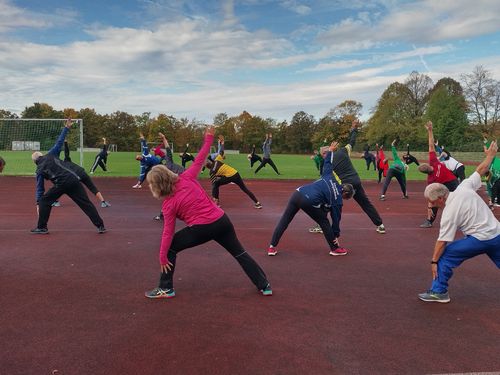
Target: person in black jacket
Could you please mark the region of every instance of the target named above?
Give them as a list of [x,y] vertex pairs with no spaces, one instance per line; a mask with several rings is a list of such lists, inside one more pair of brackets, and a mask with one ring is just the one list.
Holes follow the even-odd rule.
[[376,231],[382,234],[386,232],[381,218],[376,209],[368,198],[362,186],[360,177],[354,167],[350,158],[350,154],[351,150],[354,146],[357,134],[357,128],[359,123],[356,119],[352,124],[352,125],[348,144],[344,147],[340,148],[338,142],[334,142],[334,149],[332,162],[333,170],[336,173],[343,183],[351,184],[354,188],[355,193],[353,198],[359,205],[377,227]]
[[4,168],[6,163],[4,159],[1,156],[0,159],[0,173],[2,172]]
[[106,172],[107,171],[106,162],[107,164],[108,148],[107,138],[102,138],[103,142],[102,148],[101,150],[96,157],[89,174],[93,174],[98,166],[100,166],[102,170]]

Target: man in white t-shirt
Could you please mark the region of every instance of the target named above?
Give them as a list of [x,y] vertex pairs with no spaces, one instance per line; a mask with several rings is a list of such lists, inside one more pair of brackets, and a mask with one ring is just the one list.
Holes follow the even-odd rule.
[[[486,159],[477,167],[475,172],[461,183],[454,192],[450,192],[444,185],[437,183],[429,184],[425,190],[424,195],[431,205],[444,208],[442,213],[440,231],[431,262],[433,281],[429,291],[419,294],[420,299],[427,302],[437,302],[446,303],[450,301],[448,290],[448,282],[453,274],[453,269],[459,266],[464,261],[480,254],[487,254],[494,263],[500,269],[500,224],[484,201],[476,192],[481,186],[481,176],[486,173],[498,149],[496,141],[492,143],[486,153]],[[456,230],[460,230],[465,234],[464,238],[454,241]]]

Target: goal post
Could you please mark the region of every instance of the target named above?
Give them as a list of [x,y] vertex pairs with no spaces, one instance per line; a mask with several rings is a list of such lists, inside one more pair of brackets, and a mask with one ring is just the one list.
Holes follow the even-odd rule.
[[[65,125],[66,119],[26,119],[22,118],[10,119],[4,119],[0,118],[0,154],[6,161],[9,167],[4,170],[4,174],[28,175],[33,174],[35,167],[31,159],[31,153],[35,151],[40,151],[45,154],[49,149],[53,147]],[[70,130],[66,138],[70,151],[70,155],[73,162],[82,166],[84,161],[83,146],[83,119],[72,119],[73,122]],[[61,149],[60,159],[64,159],[64,148]]]

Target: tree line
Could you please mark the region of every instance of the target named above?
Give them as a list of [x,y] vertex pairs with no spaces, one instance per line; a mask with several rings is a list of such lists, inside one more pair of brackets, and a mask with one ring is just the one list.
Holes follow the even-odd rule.
[[[462,75],[460,82],[448,77],[442,78],[434,83],[430,77],[415,71],[410,73],[404,82],[393,82],[384,91],[370,112],[370,117],[362,126],[358,139],[357,150],[362,149],[366,145],[382,144],[389,145],[395,138],[406,144],[410,144],[413,150],[426,150],[427,144],[426,131],[422,125],[430,119],[434,124],[435,137],[450,150],[473,151],[480,150],[483,137],[494,138],[500,136],[500,82],[494,79],[491,72],[478,65],[471,73]],[[319,119],[303,111],[296,112],[291,120],[279,122],[271,118],[264,118],[244,111],[236,116],[229,116],[225,113],[218,113],[213,120],[217,133],[225,136],[225,149],[236,149],[248,153],[254,144],[259,149],[266,133],[273,133],[273,151],[279,153],[309,153],[328,140],[346,141],[352,121],[361,117],[363,108],[362,103],[349,99],[335,106]],[[119,110],[110,114],[99,114],[92,108],[56,110],[47,103],[35,103],[20,114],[21,118],[82,118],[84,125],[84,147],[97,147],[105,136],[110,142],[117,145],[119,151],[133,151],[139,148],[139,133],[143,133],[149,142],[156,142],[158,131],[166,134],[169,140],[173,140],[176,150],[182,150],[188,142],[192,151],[196,151],[200,145],[205,124],[195,119],[179,118],[164,113],[154,117],[148,112],[135,116]],[[0,109],[0,118],[18,118],[17,114]]]

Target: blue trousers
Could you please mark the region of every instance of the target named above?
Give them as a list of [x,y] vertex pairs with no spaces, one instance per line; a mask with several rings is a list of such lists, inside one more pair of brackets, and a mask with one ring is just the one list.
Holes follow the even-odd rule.
[[453,269],[459,266],[464,261],[481,254],[487,254],[499,269],[500,267],[500,234],[493,239],[485,241],[480,241],[472,236],[468,236],[462,239],[450,243],[446,246],[444,251],[438,262],[438,277],[433,281],[431,289],[433,292],[440,293],[445,293],[448,289],[448,282],[453,274]]

